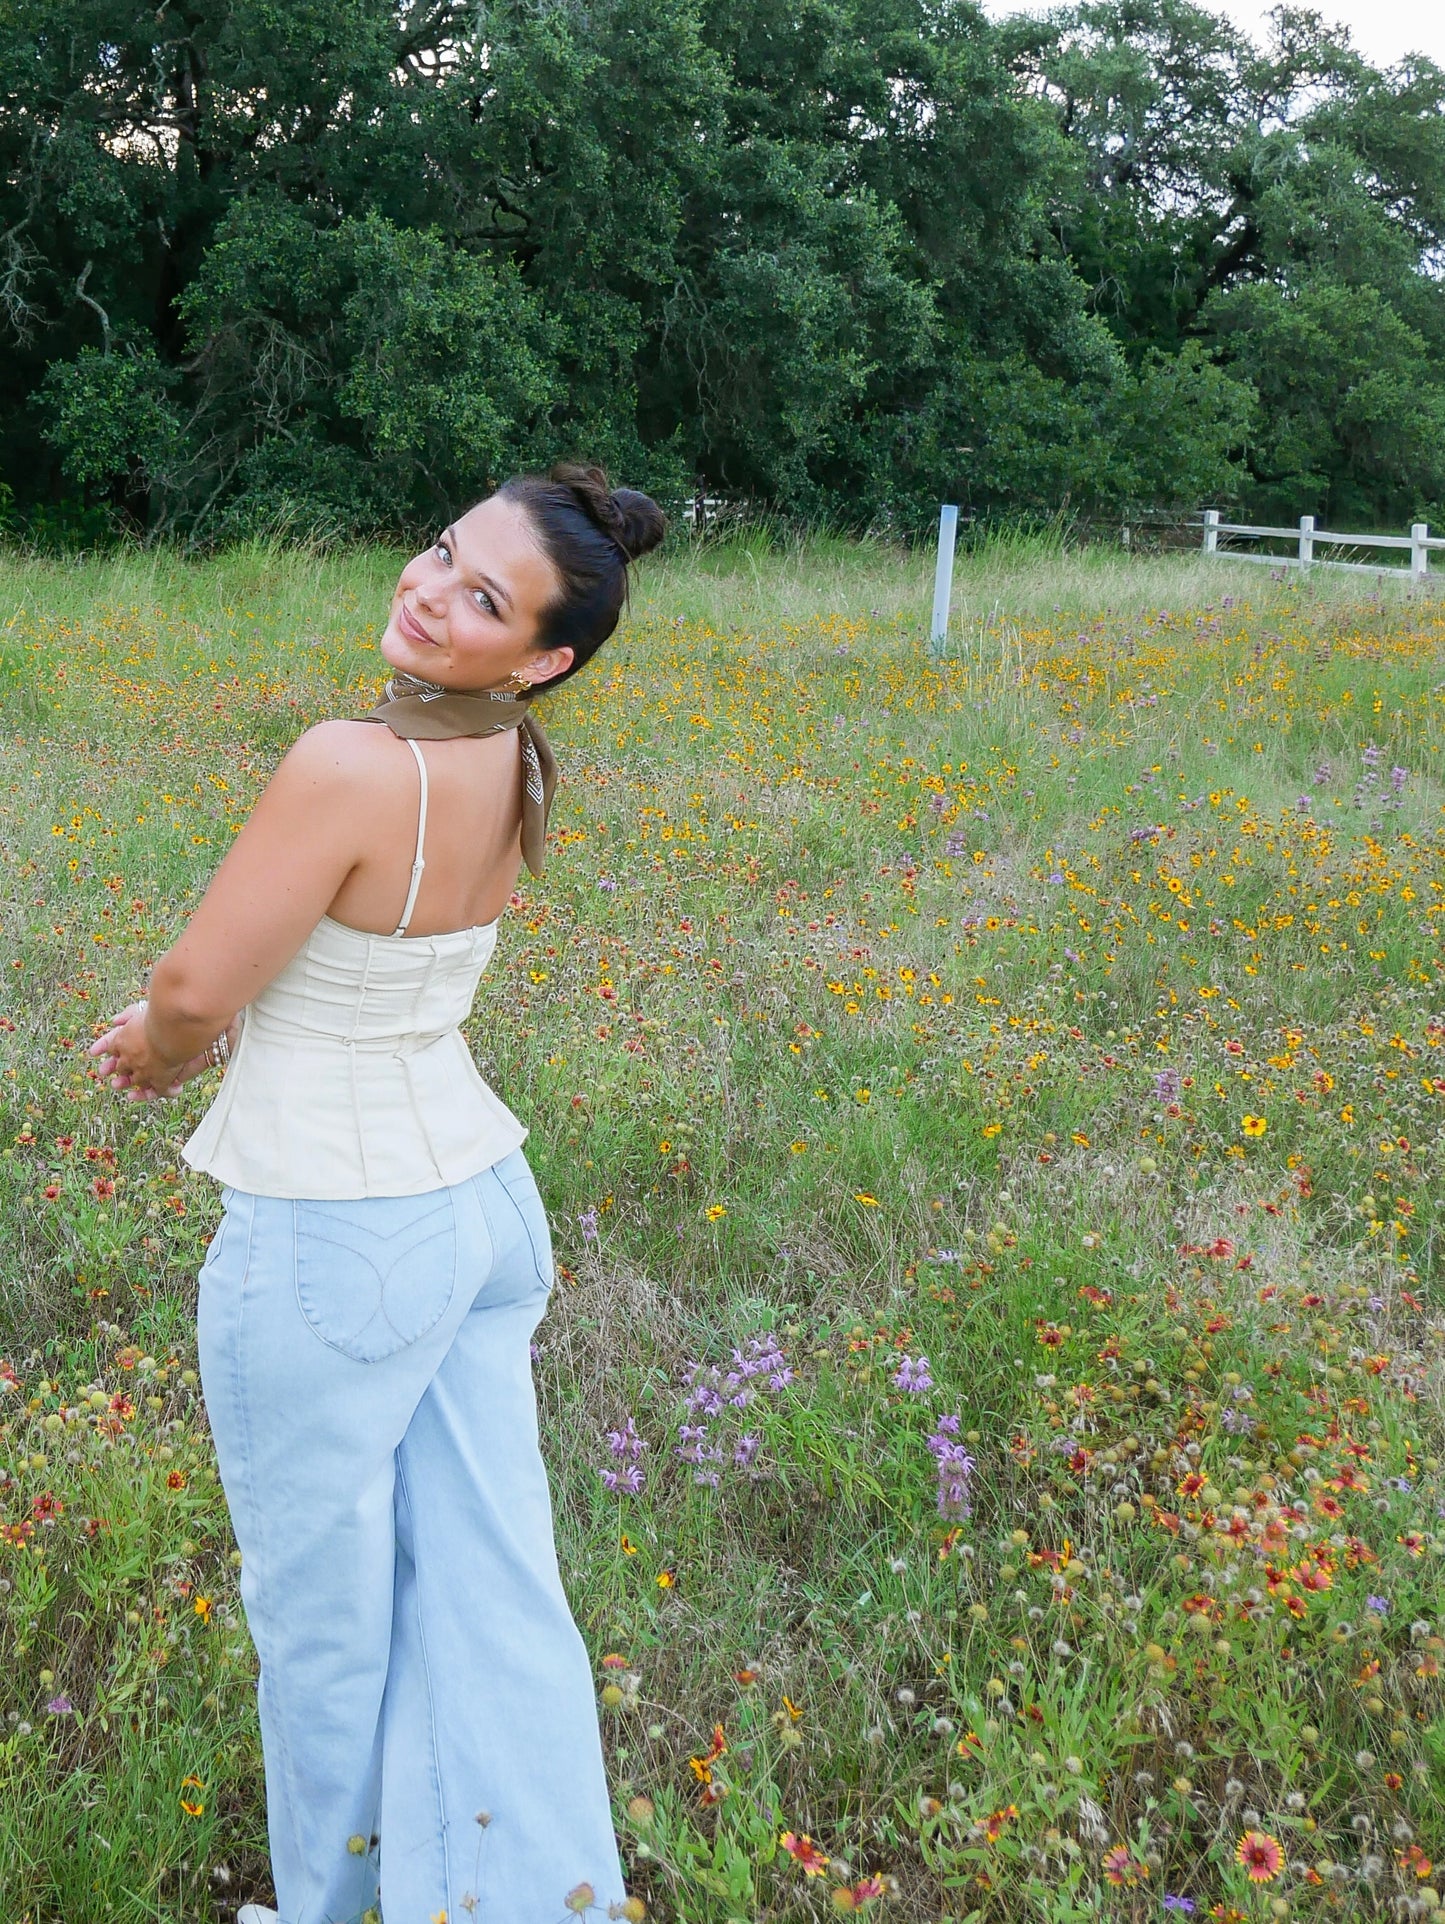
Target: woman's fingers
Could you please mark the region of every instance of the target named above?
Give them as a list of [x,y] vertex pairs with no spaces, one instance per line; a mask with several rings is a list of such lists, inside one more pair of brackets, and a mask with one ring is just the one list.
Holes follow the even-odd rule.
[[109,1020],[108,1028],[89,1046],[88,1053],[94,1055],[110,1052],[107,1047],[125,1027],[132,1020],[143,1011],[143,1005],[135,1001]]
[[154,1085],[138,1083],[128,1074],[121,1072],[109,1077],[110,1085],[130,1101],[155,1101],[177,1097],[182,1092],[186,1082],[190,1077],[184,1073],[174,1079],[163,1089],[157,1089]]
[[124,1033],[126,1024],[118,1023],[110,1027],[90,1045],[87,1053],[96,1057],[114,1056],[116,1052],[116,1045]]
[[96,1078],[131,1101],[154,1101],[177,1096],[186,1083],[210,1065],[203,1051],[176,1070],[164,1090],[138,1081],[132,1072],[124,1067],[119,1047],[128,1025],[144,1016],[145,1004],[137,1001],[122,1011],[88,1048],[87,1054],[95,1059]]

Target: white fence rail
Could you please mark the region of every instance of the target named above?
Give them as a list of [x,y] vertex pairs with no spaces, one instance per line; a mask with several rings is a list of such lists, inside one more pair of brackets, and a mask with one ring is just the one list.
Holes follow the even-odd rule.
[[[1375,574],[1392,573],[1418,581],[1430,579],[1430,552],[1445,551],[1445,537],[1431,535],[1427,523],[1412,524],[1409,536],[1339,533],[1318,529],[1314,516],[1302,516],[1295,527],[1224,523],[1218,510],[1209,509],[1202,516],[1203,551],[1206,555],[1257,565],[1306,571],[1316,566]],[[935,654],[946,647],[959,512],[956,504],[941,505],[930,637]],[[1386,561],[1373,563],[1320,557],[1314,551],[1321,546],[1360,550],[1373,548],[1409,554],[1408,568],[1394,567]],[[1219,546],[1220,536],[1289,541],[1297,545],[1294,555],[1257,554]],[[1129,530],[1124,528],[1126,548]]]
[[[1371,573],[1408,572],[1384,562],[1373,563],[1318,557],[1314,550],[1321,545],[1361,550],[1372,548],[1409,553],[1408,574],[1412,579],[1425,580],[1430,574],[1429,554],[1433,550],[1445,550],[1445,538],[1430,535],[1427,523],[1413,524],[1408,536],[1338,533],[1318,529],[1313,516],[1301,516],[1297,527],[1257,526],[1222,522],[1217,509],[1203,512],[1203,553],[1257,565],[1294,568],[1304,571],[1317,566]],[[1221,535],[1254,539],[1288,540],[1296,544],[1296,554],[1285,556],[1247,553],[1218,546]]]

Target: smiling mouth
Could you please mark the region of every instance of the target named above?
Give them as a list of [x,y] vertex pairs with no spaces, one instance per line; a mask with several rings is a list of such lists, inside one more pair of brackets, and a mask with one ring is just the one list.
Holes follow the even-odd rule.
[[432,637],[419,625],[404,604],[399,611],[398,626],[407,638],[428,645],[437,646]]

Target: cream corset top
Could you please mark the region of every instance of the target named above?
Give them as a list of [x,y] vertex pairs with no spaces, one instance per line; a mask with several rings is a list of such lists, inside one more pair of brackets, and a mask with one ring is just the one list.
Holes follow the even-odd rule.
[[415,741],[410,742],[423,783],[416,857],[401,925],[391,936],[362,931],[323,915],[302,948],[245,1009],[239,1041],[212,1105],[182,1150],[185,1160],[228,1186],[264,1195],[332,1199],[411,1194],[460,1181],[501,1159],[524,1140],[528,1131],[480,1077],[460,1029],[497,941],[498,922],[429,936],[405,937],[424,863],[427,768]]

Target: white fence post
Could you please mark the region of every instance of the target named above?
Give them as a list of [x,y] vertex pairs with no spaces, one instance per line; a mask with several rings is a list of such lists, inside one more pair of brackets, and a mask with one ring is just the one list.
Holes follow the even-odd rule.
[[1204,528],[1203,549],[1205,554],[1212,555],[1217,553],[1218,534],[1220,518],[1219,511],[1211,509],[1204,512]]
[[1429,550],[1426,544],[1429,532],[1427,523],[1412,524],[1411,531],[1410,572],[1413,579],[1425,579],[1429,573]]
[[1298,558],[1301,571],[1309,570],[1313,562],[1313,538],[1316,524],[1314,515],[1300,517],[1299,528]]
[[958,505],[946,504],[941,507],[931,629],[931,639],[935,652],[941,653],[946,640],[951,600],[951,587],[958,517]]

